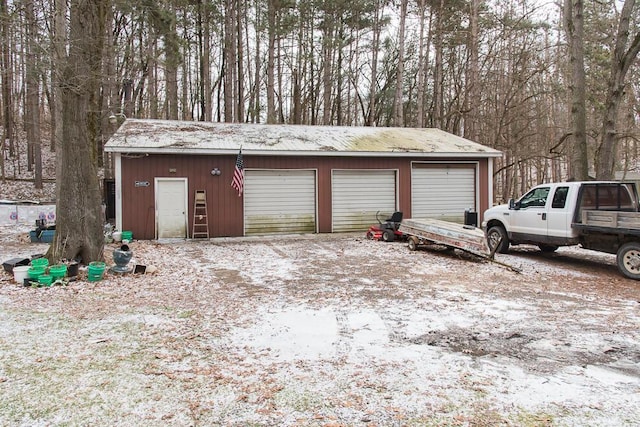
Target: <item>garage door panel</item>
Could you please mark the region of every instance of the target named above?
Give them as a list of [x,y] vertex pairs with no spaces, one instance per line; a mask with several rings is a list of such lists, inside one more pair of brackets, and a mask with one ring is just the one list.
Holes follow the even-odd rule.
[[256,216],[252,215],[246,217],[247,225],[245,232],[248,235],[272,234],[295,233],[314,233],[316,229],[315,215],[300,216],[292,215],[264,216]]
[[380,212],[390,215],[396,208],[396,172],[392,170],[335,170],[332,175],[332,228],[334,232],[359,231],[366,230],[371,224],[376,222],[376,213]]
[[474,167],[459,167],[435,166],[425,167],[421,165],[412,169],[412,218],[436,218],[449,221],[464,222],[464,211],[470,208],[475,209],[476,203],[476,172]]
[[316,184],[315,171],[303,170],[263,170],[257,171],[245,170],[245,235],[296,233],[311,233],[316,232]]

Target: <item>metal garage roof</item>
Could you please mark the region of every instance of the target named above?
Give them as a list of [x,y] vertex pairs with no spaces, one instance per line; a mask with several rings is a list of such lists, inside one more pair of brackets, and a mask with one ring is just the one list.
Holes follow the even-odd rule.
[[397,128],[249,124],[127,119],[105,145],[105,151],[125,153],[191,154],[235,154],[241,146],[244,153],[264,155],[395,156],[404,157],[424,154],[430,157],[500,157],[501,152],[435,128]]

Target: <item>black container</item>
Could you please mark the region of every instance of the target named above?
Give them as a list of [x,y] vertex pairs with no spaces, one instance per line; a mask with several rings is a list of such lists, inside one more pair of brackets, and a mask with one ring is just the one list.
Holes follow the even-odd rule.
[[79,265],[77,262],[72,262],[67,265],[67,276],[71,278],[71,277],[75,277],[78,275]]
[[465,210],[464,215],[464,225],[467,225],[477,227],[478,225],[478,213],[470,210]]
[[16,265],[17,266],[29,265],[30,260],[27,258],[13,258],[3,262],[3,267],[5,271],[9,273],[13,273],[13,269]]

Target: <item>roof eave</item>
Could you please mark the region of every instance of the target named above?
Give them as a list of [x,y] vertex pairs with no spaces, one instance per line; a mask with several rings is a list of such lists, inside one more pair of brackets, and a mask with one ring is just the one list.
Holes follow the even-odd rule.
[[[469,158],[494,158],[501,157],[502,153],[497,151],[443,152],[399,151],[381,152],[383,151],[364,151],[360,152],[346,151],[301,151],[251,150],[243,149],[243,155],[272,156],[289,156],[338,157],[433,157],[442,158],[446,157]],[[193,149],[150,148],[138,147],[110,147],[106,146],[104,151],[112,153],[131,154],[152,154],[193,155],[235,155],[239,152],[235,150]]]

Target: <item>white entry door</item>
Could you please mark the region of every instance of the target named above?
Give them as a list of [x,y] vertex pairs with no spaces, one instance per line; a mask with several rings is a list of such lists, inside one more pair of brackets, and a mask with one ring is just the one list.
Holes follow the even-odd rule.
[[187,178],[155,178],[155,184],[156,206],[156,232],[157,238],[187,238]]

